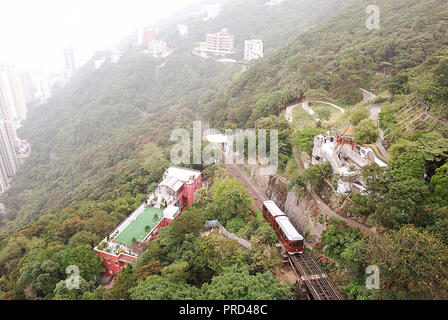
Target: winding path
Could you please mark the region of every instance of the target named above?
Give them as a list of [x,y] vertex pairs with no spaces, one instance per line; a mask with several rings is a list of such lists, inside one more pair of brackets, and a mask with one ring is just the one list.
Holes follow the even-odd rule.
[[[369,235],[375,235],[376,233],[374,228],[370,228],[367,226],[351,219],[342,216],[337,213],[328,206],[316,193],[309,185],[306,189],[310,195],[319,208],[329,216],[343,221],[351,227],[359,229],[362,232]],[[296,162],[297,168],[304,171],[304,166],[301,160],[300,161],[299,153],[298,149],[294,147],[293,152],[294,158]]]
[[345,111],[343,108],[336,105],[332,103],[320,101],[309,101],[311,102],[315,102],[329,105],[337,109],[342,113],[346,112]]
[[320,120],[316,115],[314,111],[309,107],[309,102],[314,102],[329,105],[337,109],[342,113],[346,112],[343,108],[332,103],[314,100],[311,101],[304,101],[301,103],[296,104],[291,106],[288,106],[285,110],[285,117],[288,122],[292,123],[293,121],[293,112],[296,107],[300,105],[301,105],[304,110],[313,117],[316,121],[320,121]]
[[287,107],[285,111],[285,116],[287,121],[291,123],[293,122],[293,112],[296,107],[300,105],[300,104],[301,103],[297,104]]

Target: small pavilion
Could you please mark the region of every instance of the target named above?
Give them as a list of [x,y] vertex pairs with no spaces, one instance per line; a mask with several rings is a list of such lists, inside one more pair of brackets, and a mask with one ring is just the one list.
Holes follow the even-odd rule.
[[350,144],[353,150],[355,142],[354,139],[355,138],[354,133],[354,127],[351,121],[341,127],[333,129],[333,130],[336,134],[337,138],[337,143],[340,144]]

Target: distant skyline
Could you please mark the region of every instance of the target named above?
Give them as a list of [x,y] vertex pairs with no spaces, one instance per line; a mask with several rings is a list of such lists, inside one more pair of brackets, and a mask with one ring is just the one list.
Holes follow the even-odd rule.
[[168,17],[189,4],[198,2],[198,0],[74,0],[7,0],[2,2],[0,25],[1,48],[0,53],[0,64],[12,64],[28,71],[39,72],[56,72],[64,69],[64,49],[72,47],[78,65],[84,63],[98,50],[107,49],[117,44],[136,29],[156,22],[161,19]]

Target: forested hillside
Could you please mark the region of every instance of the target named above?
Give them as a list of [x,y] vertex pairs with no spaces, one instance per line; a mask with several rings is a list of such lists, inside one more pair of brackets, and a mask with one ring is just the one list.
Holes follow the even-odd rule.
[[[324,180],[336,177],[327,166],[312,166],[299,172],[293,154],[293,147],[309,154],[314,136],[331,129],[331,125],[350,120],[360,132],[369,118],[359,87],[376,91],[383,105],[379,123],[384,132],[392,159],[388,167],[368,166],[362,171],[369,193],[353,195],[347,211],[354,215],[368,217],[382,233],[380,237],[361,237],[360,232],[332,220],[322,237],[323,250],[337,263],[328,270],[338,274],[338,284],[350,299],[446,298],[448,294],[448,209],[447,181],[448,137],[447,129],[431,124],[405,132],[394,116],[406,105],[421,101],[429,105],[431,113],[447,120],[448,54],[448,4],[446,0],[375,0],[381,11],[381,30],[369,30],[365,27],[367,0],[327,0],[303,1],[285,0],[279,7],[267,8],[264,0],[226,2],[222,16],[207,22],[187,16],[160,31],[160,35],[175,52],[166,59],[154,59],[124,39],[126,51],[118,64],[105,63],[99,70],[93,70],[93,59],[76,74],[72,81],[45,105],[33,107],[18,134],[32,144],[32,154],[13,181],[12,186],[0,199],[6,205],[6,215],[0,218],[0,299],[289,299],[295,296],[290,287],[272,278],[281,264],[281,258],[269,250],[278,241],[272,229],[261,219],[243,185],[228,177],[226,170],[219,166],[198,167],[210,181],[211,189],[198,192],[195,203],[170,227],[164,228],[135,263],[121,273],[110,292],[98,284],[101,262],[92,249],[141,203],[146,193],[153,191],[169,163],[170,135],[174,128],[191,128],[193,118],[199,114],[215,127],[280,129],[280,173],[291,179],[291,189],[302,191],[308,183],[318,191]],[[240,50],[245,38],[263,38],[268,58],[252,63],[248,71],[243,74],[239,65],[221,63],[192,56],[191,49],[196,41],[203,41],[206,31],[216,32],[224,27],[234,33]],[[298,132],[281,116],[285,107],[304,98],[330,98],[347,109],[345,115],[330,123],[309,121]],[[205,233],[204,221],[218,219],[230,231],[252,242],[254,250],[248,251],[216,233]],[[365,267],[372,264],[382,267],[382,290],[367,292],[365,288]],[[82,278],[81,290],[69,291],[64,287],[65,269],[70,264],[79,264]],[[175,26],[180,23],[189,23],[191,36],[181,40]]]
[[[265,49],[272,49],[288,41],[291,34],[299,34],[312,25],[335,13],[336,8],[342,9],[347,0],[332,0],[329,6],[320,6],[325,0],[299,4],[294,1],[286,1],[277,7],[271,8],[264,5],[265,1],[230,1],[224,5],[222,15],[214,20],[204,22],[202,17],[187,18],[192,36],[185,39],[180,39],[176,23],[159,31],[158,38],[168,39],[168,44],[175,52],[165,60],[153,58],[143,53],[143,48],[125,45],[127,50],[123,59],[116,65],[108,63],[95,72],[91,61],[79,71],[71,83],[45,105],[32,108],[28,119],[18,135],[32,143],[33,154],[16,177],[12,186],[1,198],[7,209],[6,217],[0,217],[2,224],[7,224],[9,220],[15,220],[12,225],[22,225],[53,209],[61,209],[68,205],[87,198],[92,200],[112,198],[124,194],[124,190],[134,195],[144,191],[149,180],[139,176],[139,181],[128,170],[135,170],[140,149],[148,143],[165,146],[170,133],[176,127],[190,128],[194,112],[200,112],[200,105],[206,104],[214,97],[216,89],[228,83],[242,69],[234,65],[205,61],[190,54],[195,41],[203,41],[207,31],[216,32],[226,27],[235,34],[241,47],[246,36],[255,35],[266,40]],[[99,52],[92,60],[97,59],[106,54]],[[273,31],[277,43],[269,42],[269,37],[274,38]],[[282,19],[286,13],[289,19]],[[280,21],[277,25],[271,21]]]
[[[240,48],[245,36],[267,38],[266,49],[273,49],[324,17],[311,14],[317,6],[303,7],[287,21],[280,17],[297,6],[295,1],[288,1],[266,14],[268,10],[261,1],[247,3],[236,0],[224,13],[231,23],[220,25],[219,20],[202,23],[202,17],[191,20],[194,37],[181,40],[174,24],[159,32],[159,37],[167,39],[174,53],[166,59],[155,59],[145,54],[142,48],[125,45],[126,50],[119,64],[106,63],[98,70],[94,70],[93,61],[109,54],[100,52],[74,76],[71,82],[52,97],[47,104],[30,108],[28,117],[18,134],[32,144],[32,153],[0,201],[6,206],[6,215],[1,216],[0,225],[4,230],[0,235],[0,294],[4,299],[83,298],[65,293],[61,280],[65,279],[65,267],[74,262],[82,264],[83,288],[79,293],[87,292],[85,298],[99,298],[88,296],[99,283],[94,281],[101,270],[98,258],[91,249],[141,203],[143,196],[154,189],[169,164],[169,137],[173,128],[190,128],[195,115],[213,98],[218,87],[228,84],[241,70],[240,66],[218,63],[212,60],[205,61],[190,54],[195,41],[203,40],[206,31],[215,32],[226,27],[236,34]],[[225,216],[237,219],[226,226],[230,231],[237,232],[248,239],[255,236],[260,244],[259,249],[248,254],[237,251],[234,259],[240,262],[239,270],[229,270],[227,282],[236,272],[246,274],[255,297],[261,280],[274,291],[264,298],[290,297],[291,291],[280,286],[267,274],[257,278],[254,273],[277,269],[277,265],[265,265],[263,243],[273,242],[272,232],[248,206],[237,212],[221,212],[224,198],[218,197],[215,202],[207,197],[200,211],[209,212],[209,218]],[[203,265],[203,260],[191,260],[187,267],[192,269],[191,277],[183,280],[198,286],[221,274],[228,265],[233,251],[230,247],[230,256],[222,256],[212,269]],[[185,250],[194,245],[201,248],[220,246],[221,240],[211,237],[203,243],[199,237],[195,243],[190,235],[185,242]],[[183,251],[160,257],[162,268],[177,263]],[[215,297],[222,281],[216,278],[216,284],[203,292],[206,297]],[[242,199],[241,186],[228,181],[224,185]],[[250,15],[258,17],[243,28],[238,26]],[[321,9],[321,14],[334,15],[335,6]],[[192,231],[196,238],[201,219],[192,230],[181,231],[189,235]],[[274,31],[269,25],[274,20],[280,22]],[[213,177],[212,173],[205,171],[205,177]],[[141,297],[139,288],[134,296]],[[120,291],[113,297],[122,298]],[[196,275],[205,272],[206,278]],[[243,29],[248,33],[239,35]],[[160,286],[167,286],[162,280]]]
[[[356,1],[327,21],[309,30],[271,57],[256,65],[240,77],[218,95],[207,109],[209,118],[214,125],[223,127],[235,122],[239,127],[253,126],[257,119],[274,114],[278,114],[287,105],[304,97],[310,98],[327,96],[335,99],[344,104],[354,104],[362,100],[362,95],[358,88],[375,88],[379,91],[387,86],[408,81],[407,71],[442,54],[448,43],[448,27],[446,17],[448,13],[447,1],[441,0],[416,1],[410,0],[381,1]],[[380,30],[368,30],[365,25],[367,17],[365,10],[371,3],[380,7],[381,25]],[[445,98],[439,97],[435,100],[425,99],[429,104],[446,102],[446,94]],[[430,74],[426,72],[418,77],[430,78]],[[436,72],[444,75],[446,69]],[[433,84],[439,86],[444,84]]]
[[[223,4],[221,14],[214,19],[205,22],[201,19],[194,19],[188,16],[177,21],[189,26],[189,40],[196,42],[205,41],[205,32],[216,32],[226,28],[235,35],[236,47],[241,57],[244,52],[244,41],[250,39],[263,39],[265,50],[265,56],[270,56],[279,48],[289,43],[304,31],[334,15],[353,0],[286,0],[277,6],[266,6],[266,0],[249,0],[245,1],[228,1]],[[165,38],[172,39],[178,39],[176,24],[165,29],[160,35]]]
[[156,70],[161,61],[137,51],[130,51],[118,65],[109,64],[94,72],[91,64],[86,65],[77,78],[52,99],[48,104],[30,109],[30,116],[18,134],[28,139],[33,147],[33,153],[17,175],[12,186],[2,198],[7,208],[6,222],[17,218],[16,225],[33,220],[52,208],[61,209],[67,204],[86,199],[93,200],[114,198],[128,192],[134,195],[144,192],[150,183],[159,179],[155,174],[153,181],[146,176],[137,182],[135,176],[136,164],[141,158],[140,151],[150,143],[155,145],[165,143],[173,129],[177,127],[189,128],[198,98],[207,88],[211,89],[228,80],[238,68],[233,65],[216,64],[211,61],[200,61],[189,56],[171,56],[161,72]]

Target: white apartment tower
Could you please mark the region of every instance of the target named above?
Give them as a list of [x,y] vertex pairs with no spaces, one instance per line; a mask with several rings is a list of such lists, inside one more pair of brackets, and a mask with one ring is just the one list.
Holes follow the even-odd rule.
[[259,39],[255,39],[251,40],[246,40],[245,43],[244,59],[248,61],[256,59],[263,58],[263,51],[264,53],[263,45],[263,41]]

